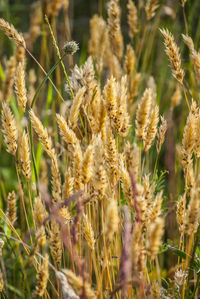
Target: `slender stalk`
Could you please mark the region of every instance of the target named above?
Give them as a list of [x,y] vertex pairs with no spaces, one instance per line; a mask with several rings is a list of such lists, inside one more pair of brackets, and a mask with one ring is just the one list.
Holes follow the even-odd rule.
[[[31,244],[33,244],[33,242],[31,232],[29,223],[26,209],[24,200],[24,196],[22,195],[22,202],[24,213],[28,229],[28,231],[30,236]],[[23,194],[23,191],[20,177],[18,171],[18,164],[15,156],[15,163],[17,176],[19,185],[19,187],[21,190],[22,194]]]
[[[28,256],[29,254],[30,256],[30,252],[28,248],[32,248],[24,243],[19,235],[10,221],[6,215],[1,208],[0,211],[8,222],[9,225],[14,233],[15,233],[19,240],[15,239],[18,241],[22,244]],[[5,235],[5,234],[4,234],[0,232],[0,235]],[[14,237],[8,236],[6,235],[7,237],[12,238]]]
[[[200,226],[199,226],[197,231],[195,240],[193,248],[192,256],[190,260],[190,265],[192,265],[194,261],[196,249],[197,249],[200,237]],[[189,283],[189,279],[192,271],[192,267],[189,267],[188,280],[188,285]],[[200,277],[198,274],[198,278]]]
[[[58,58],[61,59],[61,56],[60,51],[55,38],[54,35],[54,34],[48,19],[46,15],[45,14],[45,19],[49,27],[50,32],[53,42],[54,45],[57,53]],[[73,91],[71,87],[71,85],[69,81],[68,77],[63,61],[61,61],[61,65],[65,76],[65,78],[69,87],[72,98],[73,99],[74,99],[74,95]]]
[[[41,65],[37,60],[27,48],[24,49],[27,51],[27,52],[32,58],[40,68],[43,72],[46,76],[47,75],[46,71],[44,69]],[[57,88],[49,77],[47,79],[50,81],[56,91],[59,96],[59,97],[64,103],[64,100],[62,96]]]
[[142,161],[142,165],[141,174],[140,182],[142,179],[144,169],[145,161],[146,156],[144,151],[143,163]]
[[[188,266],[190,255],[192,248],[193,240],[194,236],[193,232],[192,234],[189,238],[189,242],[187,247],[188,247],[186,251],[187,255],[186,253],[186,260],[183,266],[183,269],[186,270]],[[182,299],[186,298],[185,297],[185,289],[186,283],[184,282],[182,289]]]
[[[61,76],[60,67],[58,66],[55,71],[56,71],[56,84],[59,88],[60,90],[61,88]],[[56,19],[54,16],[52,19],[52,24],[53,28],[52,33],[54,37],[55,35],[54,41],[55,39],[55,43],[58,49],[58,53],[59,51],[59,49],[56,42],[57,38],[56,25]],[[56,58],[56,53],[54,52],[55,60]],[[61,55],[57,56],[60,58],[61,58]]]
[[157,255],[155,259],[156,263],[157,276],[158,278],[159,284],[161,287],[161,280],[160,267],[158,257]]
[[187,36],[188,34],[188,27],[187,20],[185,12],[185,5],[182,5],[182,8],[184,20],[185,30]]
[[31,190],[30,186],[30,182],[27,182],[27,186],[29,201],[31,209],[32,216],[33,220],[34,228],[36,228],[35,222],[34,213],[32,202],[31,194],[30,190]]
[[186,92],[185,87],[183,84],[182,87],[185,98],[188,108],[190,111],[190,107],[188,99]]
[[136,69],[138,69],[139,65],[139,63],[142,51],[144,44],[145,39],[147,30],[147,20],[146,18],[144,24],[143,29],[144,27],[143,32],[143,34],[141,40],[139,44],[137,58],[137,65]]
[[[103,243],[105,258],[104,265],[106,266],[104,266],[107,271],[108,279],[108,281],[110,286],[111,292],[112,290],[112,286],[109,270],[108,261],[108,257],[107,248],[105,240],[105,234],[103,233]],[[104,216],[103,207],[103,201],[101,201],[101,212],[102,228],[102,229],[104,233],[104,218],[103,214]],[[102,271],[102,281],[103,279],[103,272],[105,271]]]
[[29,128],[30,140],[31,150],[31,154],[33,166],[34,173],[35,177],[36,185],[37,195],[39,195],[39,188],[38,177],[36,165],[36,162],[34,150],[33,138],[32,125],[30,120],[29,124]]
[[153,179],[154,177],[156,172],[157,166],[159,155],[159,153],[157,153],[155,164],[153,174]]
[[[63,54],[63,55],[55,64],[50,70],[48,73],[45,72],[46,75],[45,78],[44,78],[36,91],[36,92],[31,103],[31,107],[32,109],[34,105],[38,95],[42,87],[49,77],[51,75],[58,65],[66,55],[66,53]],[[64,100],[62,97],[62,101],[64,102]]]

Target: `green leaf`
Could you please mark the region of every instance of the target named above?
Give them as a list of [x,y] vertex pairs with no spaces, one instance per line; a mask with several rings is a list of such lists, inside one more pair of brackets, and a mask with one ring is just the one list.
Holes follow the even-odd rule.
[[20,290],[13,286],[9,284],[7,284],[8,289],[12,292],[13,292],[19,296],[19,297],[24,298],[24,295]]
[[42,87],[47,80],[56,68],[61,61],[63,60],[66,55],[66,52],[56,63],[50,70],[44,78],[41,83],[37,89],[32,101],[31,106],[32,109],[33,107],[35,102]]
[[0,62],[0,77],[3,82],[5,78],[5,74],[4,71],[2,67],[2,65]]
[[166,184],[166,174],[168,174],[168,171],[164,170],[163,172],[162,170],[160,176],[158,176],[158,172],[156,170],[156,173],[154,177],[154,179],[156,183],[156,185],[155,194],[159,192],[165,188]]
[[[169,249],[173,251],[173,253],[180,257],[181,258],[185,260],[187,255],[185,252],[179,249],[168,244],[164,245]],[[200,259],[196,258],[197,259],[193,261],[192,265],[191,265],[193,269],[194,269],[197,274],[199,273],[200,275]]]

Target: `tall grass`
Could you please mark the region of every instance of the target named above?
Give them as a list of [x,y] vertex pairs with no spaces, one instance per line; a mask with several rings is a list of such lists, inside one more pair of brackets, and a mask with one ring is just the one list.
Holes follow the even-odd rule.
[[[200,216],[200,179],[199,175],[200,139],[200,114],[198,101],[200,68],[200,54],[198,50],[199,24],[194,35],[194,25],[199,7],[198,1],[194,1],[192,8],[189,1],[180,1],[175,4],[149,0],[145,2],[129,0],[124,4],[117,0],[109,0],[106,4],[102,1],[97,1],[99,11],[90,19],[90,24],[85,30],[89,36],[87,52],[80,41],[72,41],[70,27],[70,4],[66,1],[39,1],[31,7],[29,32],[20,33],[9,21],[0,18],[0,30],[10,39],[2,41],[2,47],[9,45],[12,53],[2,61],[0,72],[1,133],[0,138],[1,161],[0,178],[0,258],[1,262],[0,287],[2,298],[173,298],[198,298],[200,278],[199,224]],[[78,56],[83,63],[75,65]]]

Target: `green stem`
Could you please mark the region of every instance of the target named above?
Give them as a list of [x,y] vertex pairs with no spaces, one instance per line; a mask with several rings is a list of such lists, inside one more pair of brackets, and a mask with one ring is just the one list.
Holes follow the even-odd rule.
[[[195,257],[195,253],[198,246],[199,241],[200,237],[200,226],[199,226],[197,231],[196,236],[195,242],[193,248],[192,256],[190,261],[190,265],[191,265],[193,264]],[[189,280],[191,276],[192,271],[192,267],[190,266],[189,269],[188,278],[188,282],[186,283],[189,283]],[[198,277],[199,278],[200,278],[199,274]]]
[[190,111],[190,107],[189,103],[186,92],[185,87],[183,84],[182,86],[185,98],[189,111]]
[[144,44],[145,39],[147,30],[147,20],[146,18],[144,24],[143,29],[144,27],[143,34],[141,39],[141,43],[140,41],[137,53],[137,65],[136,69],[138,70],[140,58],[141,58],[142,51]]
[[24,194],[21,181],[20,176],[18,170],[18,162],[16,156],[15,157],[15,162],[16,172],[18,180],[19,188],[21,188],[22,192],[22,203],[25,219],[27,224],[28,230],[30,236],[31,244],[33,244],[33,240],[32,237],[29,223],[28,218],[28,217],[25,204],[24,195]]
[[88,138],[87,131],[84,124],[83,120],[80,114],[79,113],[79,118],[84,131],[87,141],[88,142],[89,141]]
[[38,175],[37,173],[36,162],[34,150],[33,138],[32,129],[32,125],[30,120],[29,126],[30,140],[31,148],[31,152],[33,167],[35,177],[36,185],[37,195],[39,195]]
[[31,103],[31,107],[32,109],[34,105],[38,95],[42,87],[49,77],[53,72],[56,68],[58,64],[62,61],[67,54],[65,52],[62,56],[50,70],[46,75],[44,79],[43,79],[41,83],[37,89],[35,94]]
[[[54,35],[53,31],[50,24],[47,16],[45,14],[45,19],[48,25],[50,32],[53,42],[55,48],[57,53],[57,55],[59,58],[60,60],[61,58],[61,56],[60,51],[55,38]],[[70,90],[71,95],[74,100],[74,94],[69,81],[68,77],[63,61],[61,61],[61,66],[62,66],[65,77]]]
[[141,173],[141,177],[140,181],[142,181],[142,179],[144,168],[146,155],[144,151],[144,153],[142,165]]
[[[26,47],[25,49],[27,52],[32,58],[40,68],[47,77],[47,78],[51,83],[59,96],[62,101],[64,102],[64,100],[58,89],[57,89],[55,85],[52,81],[51,78],[50,79],[48,74],[50,73],[46,73],[46,72],[39,62],[37,60]],[[66,54],[66,53],[61,57],[62,59]],[[54,65],[53,69],[55,66],[56,69],[57,63],[56,65],[56,66]],[[50,72],[52,70],[51,68]],[[61,61],[57,62],[58,63]]]
[[183,14],[184,20],[185,30],[187,36],[188,34],[188,29],[187,20],[185,12],[185,7],[186,6],[182,5]]
[[154,178],[157,166],[159,154],[158,152],[157,155],[154,168],[153,177]]

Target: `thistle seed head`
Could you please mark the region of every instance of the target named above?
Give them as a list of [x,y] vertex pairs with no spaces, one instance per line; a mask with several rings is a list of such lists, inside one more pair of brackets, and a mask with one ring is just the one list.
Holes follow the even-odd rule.
[[67,55],[72,55],[76,53],[79,49],[79,48],[78,44],[74,41],[70,41],[68,42],[64,45],[63,49]]

